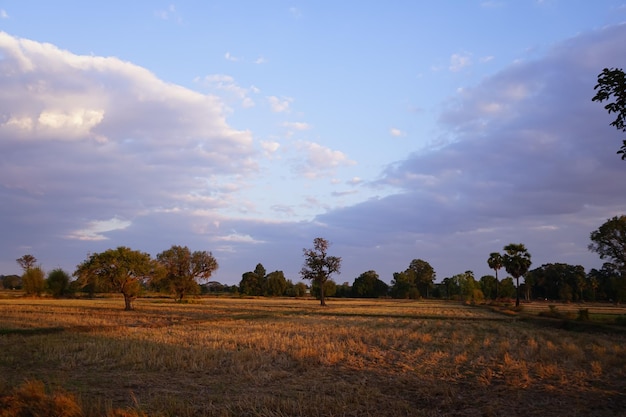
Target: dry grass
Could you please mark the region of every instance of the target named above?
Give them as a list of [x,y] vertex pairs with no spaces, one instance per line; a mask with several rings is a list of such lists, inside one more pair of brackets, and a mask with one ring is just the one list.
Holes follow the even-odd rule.
[[190,304],[176,304],[168,300],[137,300],[135,312],[123,312],[121,300],[44,300],[0,299],[0,394],[7,395],[26,380],[41,380],[51,389],[61,389],[76,395],[88,416],[105,415],[115,408],[131,409],[151,415],[192,416],[499,416],[545,416],[566,414],[570,416],[613,416],[626,411],[626,335],[607,333],[583,333],[543,327],[483,309],[443,302],[379,300],[331,300],[329,308],[320,308],[314,300],[275,299],[206,299]]

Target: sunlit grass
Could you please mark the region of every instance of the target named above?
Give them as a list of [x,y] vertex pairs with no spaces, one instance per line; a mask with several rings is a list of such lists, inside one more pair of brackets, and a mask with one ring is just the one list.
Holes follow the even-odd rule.
[[626,338],[623,334],[570,332],[527,322],[488,310],[449,302],[377,300],[331,300],[328,308],[319,307],[315,300],[205,298],[184,305],[161,299],[139,299],[135,311],[124,312],[121,299],[70,300],[0,299],[0,391],[5,391],[30,379],[63,388],[81,398],[90,415],[98,415],[113,407],[135,407],[152,414],[221,416],[240,415],[270,416],[375,415],[499,415],[511,407],[523,407],[527,415],[558,415],[562,402],[575,402],[574,415],[613,415],[616,406],[626,407],[623,389],[626,383]]

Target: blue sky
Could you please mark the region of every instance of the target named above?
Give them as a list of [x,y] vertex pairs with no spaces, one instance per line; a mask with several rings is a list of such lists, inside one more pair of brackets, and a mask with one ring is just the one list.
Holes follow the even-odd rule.
[[88,254],[123,245],[155,255],[175,244],[212,252],[221,266],[213,279],[234,285],[260,261],[268,271],[280,270],[298,282],[303,250],[318,236],[330,240],[332,254],[343,258],[342,274],[334,280],[351,283],[362,272],[375,269],[386,282],[418,257],[431,263],[439,279],[472,269],[477,277],[491,272],[485,262],[489,254],[512,242],[525,243],[533,257],[533,268],[552,261],[598,267],[602,262],[587,250],[589,234],[610,217],[624,213],[626,188],[622,180],[626,164],[615,154],[623,139],[600,104],[590,102],[597,75],[603,68],[626,66],[626,4],[622,1],[407,1],[387,2],[221,1],[45,2],[0,0],[0,274],[19,273],[16,257],[32,253],[47,271],[59,266],[71,272]]

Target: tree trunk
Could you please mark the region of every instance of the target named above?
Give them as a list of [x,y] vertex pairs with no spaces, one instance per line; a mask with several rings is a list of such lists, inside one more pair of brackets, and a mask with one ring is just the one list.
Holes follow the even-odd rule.
[[129,295],[128,294],[124,294],[125,307],[125,311],[129,311],[133,310],[132,302],[133,298]]
[[519,282],[519,277],[516,277],[517,288],[516,289],[516,307],[519,307],[520,303],[520,296],[519,291],[520,293]]
[[498,269],[495,269],[496,289],[495,287],[495,300],[499,299],[498,298],[498,289],[499,284],[498,277]]
[[320,305],[322,306],[326,306],[324,294],[324,283],[326,282],[320,282]]

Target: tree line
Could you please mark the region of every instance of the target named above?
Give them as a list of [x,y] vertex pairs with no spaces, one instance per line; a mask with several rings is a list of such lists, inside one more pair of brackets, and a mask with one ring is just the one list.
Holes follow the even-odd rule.
[[[268,273],[262,264],[258,263],[253,271],[244,272],[238,285],[229,286],[208,281],[219,264],[210,251],[191,251],[188,247],[175,245],[152,258],[149,254],[123,247],[88,255],[87,259],[77,266],[72,279],[68,273],[59,268],[53,270],[46,276],[34,256],[28,254],[16,260],[23,270],[22,276],[1,276],[3,288],[20,288],[30,295],[40,295],[46,291],[55,297],[62,297],[80,291],[92,295],[105,292],[117,292],[123,295],[126,309],[130,310],[134,299],[147,290],[171,294],[180,302],[188,295],[222,292],[250,296],[316,296],[324,306],[326,297],[380,298],[387,297],[404,299],[439,298],[462,300],[477,303],[488,300],[516,298],[516,306],[521,300],[602,301],[622,302],[626,300],[626,216],[618,216],[608,220],[590,235],[589,250],[598,253],[601,259],[609,260],[600,268],[585,272],[584,266],[561,263],[549,263],[531,270],[531,255],[523,244],[512,243],[503,247],[503,253],[491,252],[486,261],[496,275],[485,275],[476,280],[473,271],[465,271],[435,283],[436,273],[432,266],[424,259],[413,259],[404,271],[394,273],[390,284],[385,283],[374,269],[364,272],[354,279],[352,284],[345,282],[339,286],[331,277],[340,272],[342,258],[328,254],[330,243],[324,238],[315,238],[313,248],[302,250],[305,260],[299,276],[311,284],[293,283],[279,270]],[[497,275],[502,268],[510,275],[500,281]]]

